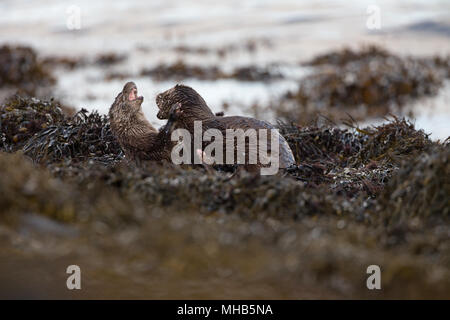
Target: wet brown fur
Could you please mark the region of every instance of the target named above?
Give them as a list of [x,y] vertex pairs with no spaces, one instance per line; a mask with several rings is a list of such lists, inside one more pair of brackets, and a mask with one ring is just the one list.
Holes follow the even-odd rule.
[[[181,103],[183,114],[177,121],[173,128],[183,128],[188,130],[192,135],[194,131],[194,121],[201,120],[203,131],[212,128],[221,130],[225,138],[225,129],[243,129],[244,131],[251,128],[256,130],[261,129],[275,129],[270,123],[252,118],[239,116],[224,116],[221,114],[215,115],[208,106],[203,98],[193,89],[187,86],[178,84],[174,87],[158,95],[156,101],[159,111],[157,115],[158,119],[168,119],[170,108],[174,103]],[[279,134],[280,158],[280,167],[287,167],[295,162],[291,149],[283,137]],[[270,146],[268,143],[268,150],[270,150]],[[270,133],[268,139],[270,142]]]
[[109,111],[109,115],[112,132],[119,143],[127,158],[138,162],[141,160],[151,160],[158,161],[165,160],[170,161],[170,154],[172,144],[170,140],[170,126],[174,123],[170,119],[165,126],[159,131],[152,126],[146,118],[141,108],[143,98],[139,97],[131,102],[128,98],[130,92],[137,87],[133,82],[128,82],[117,96]]

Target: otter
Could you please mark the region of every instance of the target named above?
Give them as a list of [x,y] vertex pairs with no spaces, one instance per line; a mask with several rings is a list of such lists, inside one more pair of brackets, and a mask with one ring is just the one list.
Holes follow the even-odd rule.
[[[175,104],[180,104],[183,113],[176,121],[174,128],[182,128],[187,129],[192,135],[194,128],[194,121],[202,120],[202,129],[205,130],[212,128],[221,130],[225,136],[225,129],[243,129],[244,131],[248,129],[266,129],[269,131],[276,128],[268,122],[248,117],[236,116],[223,116],[223,113],[214,114],[208,106],[204,99],[192,88],[178,83],[176,86],[157,95],[156,99],[156,103],[159,109],[157,116],[160,119],[169,119],[171,107]],[[278,133],[279,147],[279,168],[286,168],[294,164],[295,160],[292,151],[283,136]],[[246,165],[247,170],[252,171],[256,167]],[[246,150],[248,155],[249,148],[254,148],[254,146],[249,146],[247,142]],[[270,144],[268,141],[267,149],[271,152]]]
[[133,82],[128,82],[117,96],[109,111],[110,124],[112,132],[119,143],[127,158],[138,163],[142,160],[150,160],[159,161],[163,160],[170,161],[170,156],[172,144],[170,137],[171,129],[175,122],[178,114],[181,114],[180,105],[174,104],[167,113],[167,123],[158,131],[147,120],[141,108],[143,97],[138,95],[137,85]]

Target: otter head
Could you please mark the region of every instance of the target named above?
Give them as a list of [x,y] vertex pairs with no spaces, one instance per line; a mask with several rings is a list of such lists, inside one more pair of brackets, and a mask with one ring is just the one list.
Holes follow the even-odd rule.
[[122,91],[123,95],[126,99],[129,105],[130,104],[135,105],[140,107],[143,101],[143,96],[138,96],[138,92],[136,84],[133,82],[129,82],[127,83],[126,83]]
[[205,112],[208,116],[213,115],[211,111],[204,100],[195,90],[190,87],[181,84],[177,84],[176,86],[157,95],[156,99],[156,103],[159,109],[159,111],[157,115],[158,119],[168,119],[169,117],[172,106],[178,103],[185,109],[187,108],[194,109]]
[[119,104],[122,108],[129,107],[127,108],[139,109],[143,101],[143,97],[142,96],[138,96],[138,92],[136,84],[133,82],[127,82],[123,88],[122,92],[116,97],[116,103],[120,103]]

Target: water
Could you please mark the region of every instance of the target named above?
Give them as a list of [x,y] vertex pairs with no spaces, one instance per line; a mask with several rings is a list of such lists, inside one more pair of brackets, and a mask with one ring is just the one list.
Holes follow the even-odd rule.
[[[227,114],[248,115],[249,106],[255,102],[263,103],[289,89],[295,88],[297,80],[308,72],[297,64],[325,51],[348,46],[357,47],[363,44],[376,43],[395,53],[413,55],[447,55],[450,51],[448,23],[450,16],[450,1],[360,1],[353,3],[342,1],[280,1],[276,0],[254,1],[203,1],[199,0],[142,2],[137,0],[124,2],[114,1],[27,1],[0,1],[0,43],[17,43],[31,45],[44,55],[71,56],[85,56],[92,57],[103,52],[125,53],[129,58],[123,63],[110,68],[88,67],[70,71],[59,71],[56,95],[66,103],[77,108],[97,109],[105,114],[126,80],[105,81],[104,76],[106,72],[119,71],[134,75],[129,79],[136,82],[145,99],[143,106],[146,115],[156,127],[163,124],[157,119],[154,98],[157,93],[173,86],[175,81],[156,82],[149,78],[135,76],[143,67],[150,67],[162,62],[169,63],[181,58],[188,63],[207,65],[218,65],[225,70],[241,65],[252,64],[263,66],[276,62],[289,78],[269,83],[248,83],[231,80],[209,81],[188,80],[184,82],[192,86],[202,95],[215,111],[221,111],[223,102],[232,102]],[[411,105],[416,115],[416,125],[430,133],[433,139],[444,139],[450,135],[450,109],[448,101],[450,87],[446,84],[437,97],[418,102]],[[227,45],[241,45],[249,40],[256,40],[257,51],[238,50],[222,58],[215,54],[201,55],[175,53],[173,47],[183,45],[217,48]],[[366,29],[367,7],[374,4],[380,8],[381,30],[373,31]],[[80,9],[81,30],[69,30],[67,26],[72,6]],[[273,121],[273,116],[269,113],[258,115],[267,120]]]

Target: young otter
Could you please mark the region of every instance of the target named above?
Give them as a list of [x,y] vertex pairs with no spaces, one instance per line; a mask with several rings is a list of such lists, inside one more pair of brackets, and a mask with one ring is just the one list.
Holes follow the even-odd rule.
[[[229,116],[225,117],[221,114],[215,115],[208,106],[203,98],[192,88],[184,85],[177,84],[176,86],[164,92],[157,95],[156,102],[159,109],[157,116],[160,119],[168,119],[170,114],[171,106],[176,103],[181,104],[182,115],[178,118],[174,128],[183,128],[188,130],[192,134],[194,131],[194,121],[202,121],[202,129],[214,128],[222,131],[225,137],[225,129],[243,129],[244,131],[248,129],[266,129],[269,131],[274,128],[270,123],[252,118],[239,116]],[[279,168],[285,168],[296,163],[292,152],[284,137],[277,133],[279,144]],[[251,146],[247,143],[246,151],[248,155],[249,148],[255,148],[255,146]],[[271,152],[270,139],[269,137],[267,148]]]
[[144,97],[138,95],[137,87],[134,82],[128,82],[117,96],[109,111],[111,129],[115,137],[118,141],[127,158],[138,162],[141,160],[154,160],[158,161],[165,160],[170,161],[170,156],[172,144],[170,137],[171,128],[176,120],[176,115],[180,113],[180,106],[175,105],[168,111],[168,123],[158,131],[149,123],[142,111],[141,106]]

